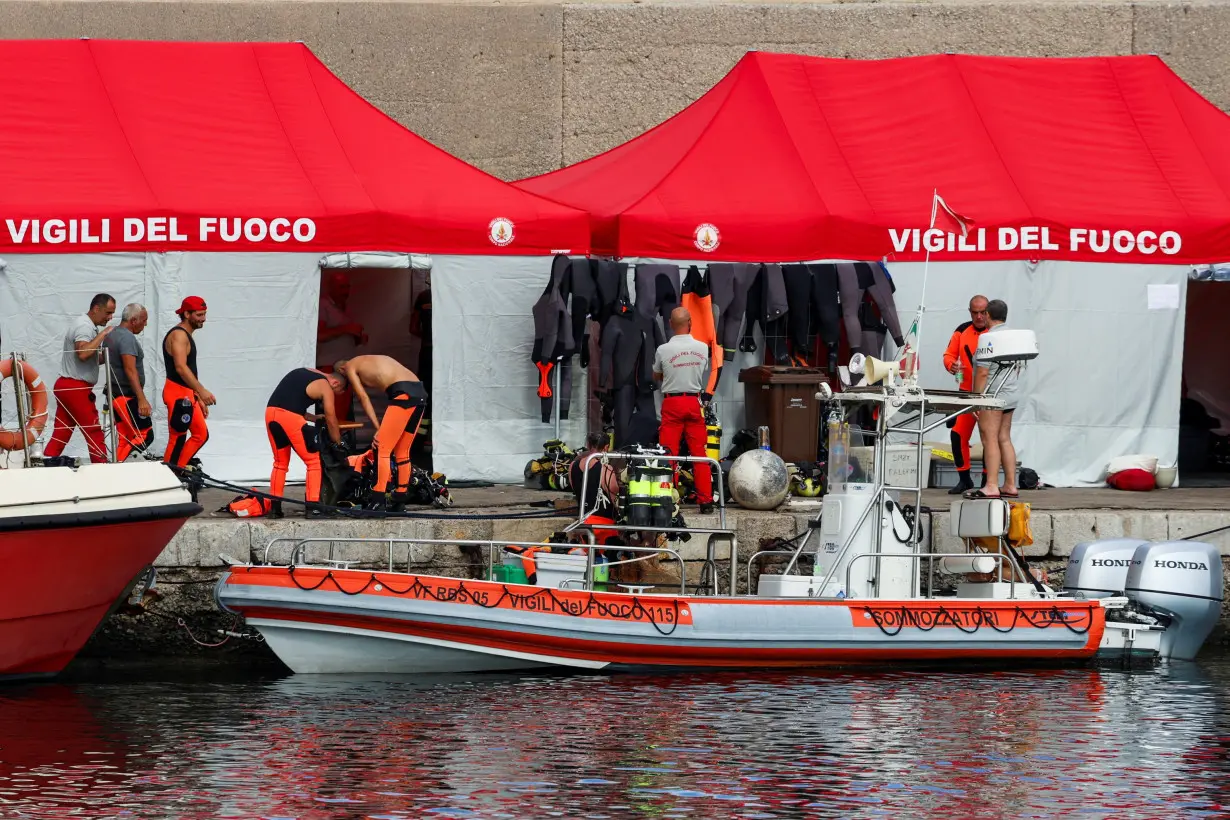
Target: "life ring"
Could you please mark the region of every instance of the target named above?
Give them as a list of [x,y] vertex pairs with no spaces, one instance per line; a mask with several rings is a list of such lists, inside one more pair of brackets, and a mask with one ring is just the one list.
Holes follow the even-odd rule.
[[[44,429],[48,416],[48,402],[47,387],[34,367],[26,363],[18,362],[17,367],[30,395],[31,411],[26,421],[25,432],[0,428],[0,450],[11,451],[20,450],[34,442]],[[0,359],[0,381],[13,376],[14,360],[10,358]]]

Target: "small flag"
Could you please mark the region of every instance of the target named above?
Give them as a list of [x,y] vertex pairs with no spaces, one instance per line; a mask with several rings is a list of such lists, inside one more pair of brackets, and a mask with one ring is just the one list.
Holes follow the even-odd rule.
[[933,196],[933,204],[930,225],[932,229],[937,228],[947,233],[958,234],[963,238],[967,237],[974,221],[954,211],[936,192]]
[[897,353],[897,358],[900,368],[900,372],[904,378],[908,378],[919,369],[918,346],[918,333],[919,317],[916,316],[908,331],[903,335],[904,343]]

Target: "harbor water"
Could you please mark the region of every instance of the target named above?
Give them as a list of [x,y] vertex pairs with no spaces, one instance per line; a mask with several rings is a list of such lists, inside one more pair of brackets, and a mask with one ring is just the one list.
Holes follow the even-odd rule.
[[0,818],[476,818],[1113,817],[1224,817],[1230,814],[1230,657],[1214,656],[1204,661],[1133,672],[1100,669],[617,675],[539,674],[434,678],[351,678],[280,675],[219,676],[134,671],[75,676],[58,683],[13,685],[0,689]]

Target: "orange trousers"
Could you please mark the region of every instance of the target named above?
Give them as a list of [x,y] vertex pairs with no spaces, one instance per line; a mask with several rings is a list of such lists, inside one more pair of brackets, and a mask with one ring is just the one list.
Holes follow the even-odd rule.
[[165,382],[162,395],[168,412],[169,439],[164,458],[165,463],[184,468],[208,440],[208,430],[203,408],[199,407],[199,400],[191,389],[168,380]]
[[386,410],[373,443],[376,451],[377,461],[377,480],[373,489],[377,493],[386,493],[392,476],[390,455],[397,461],[397,492],[403,492],[408,489],[411,473],[410,451],[425,412],[425,403],[415,405],[409,394],[397,394],[391,401],[405,404],[391,403]]
[[124,462],[134,449],[142,452],[152,443],[154,435],[152,418],[139,416],[136,411],[137,407],[137,399],[129,396],[116,396],[113,400],[114,421],[117,433],[116,462]]
[[283,408],[267,407],[265,415],[266,428],[274,458],[270,482],[270,494],[279,497],[284,495],[286,477],[292,449],[307,467],[305,501],[318,502],[320,498],[322,475],[321,459],[315,445],[314,426],[308,424],[303,416]]

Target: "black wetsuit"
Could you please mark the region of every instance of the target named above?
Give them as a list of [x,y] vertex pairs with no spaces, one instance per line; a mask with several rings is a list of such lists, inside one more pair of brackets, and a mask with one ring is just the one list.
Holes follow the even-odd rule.
[[555,396],[551,380],[552,371],[557,365],[560,369],[559,397],[561,418],[568,419],[572,384],[571,379],[570,357],[575,351],[572,329],[572,322],[565,299],[561,291],[561,284],[569,277],[571,262],[568,257],[560,255],[553,260],[551,274],[545,290],[532,309],[535,328],[535,338],[531,358],[539,373],[538,395],[540,399],[541,419],[543,423],[550,423]]
[[756,346],[753,335],[753,326],[759,322],[769,350],[775,362],[784,365],[790,363],[786,345],[786,317],[789,307],[781,265],[763,264],[747,294],[746,321],[740,347],[744,352],[755,352]]
[[635,283],[636,311],[642,315],[650,318],[661,315],[664,333],[667,338],[671,335],[669,318],[672,311],[680,305],[681,291],[680,271],[678,265],[645,263],[636,265],[634,277]]
[[591,274],[594,280],[596,289],[596,303],[591,313],[600,326],[605,326],[606,322],[616,310],[621,300],[630,302],[628,288],[628,263],[605,260],[594,259],[590,261]]
[[609,384],[613,394],[614,408],[615,447],[624,447],[631,433],[633,416],[647,413],[656,420],[653,393],[656,386],[653,376],[653,357],[657,347],[664,342],[663,334],[655,318],[643,316],[624,302],[609,319],[603,330],[601,342],[600,385]]
[[168,352],[166,343],[172,333],[179,331],[187,335],[189,342],[189,352],[186,358],[187,367],[194,377],[198,377],[197,362],[197,349],[193,335],[177,324],[164,336],[162,347],[164,370],[167,380],[184,387],[191,389],[178,373],[172,355]]
[[306,415],[309,408],[318,401],[306,394],[307,387],[316,381],[326,378],[323,374],[307,368],[298,368],[287,373],[278,384],[267,402],[268,407],[281,408],[302,415]]
[[717,338],[724,352],[724,361],[732,361],[739,341],[740,333],[744,321],[749,291],[758,271],[759,265],[739,263],[716,263],[708,265],[708,280],[713,299],[713,304],[717,311]]
[[[583,258],[570,259],[566,272],[560,284],[561,295],[569,304],[571,327],[571,334],[575,350],[580,356],[581,368],[589,367],[589,319],[597,311],[598,294],[596,282],[590,260]],[[566,413],[561,417],[568,418]]]

